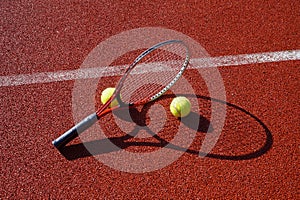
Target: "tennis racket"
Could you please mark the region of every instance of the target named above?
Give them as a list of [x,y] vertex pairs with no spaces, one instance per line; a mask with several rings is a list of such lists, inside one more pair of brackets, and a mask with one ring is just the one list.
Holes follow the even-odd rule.
[[[63,147],[65,145],[94,124],[98,120],[104,115],[117,109],[121,109],[130,106],[136,106],[145,104],[158,98],[174,85],[176,81],[180,78],[187,67],[189,63],[189,51],[187,46],[183,41],[177,40],[169,40],[157,44],[146,50],[138,56],[126,70],[124,74],[119,81],[111,98],[94,113],[88,116],[69,130],[53,141],[52,144],[57,148]],[[110,107],[111,102],[116,99],[119,104],[114,107]],[[146,83],[137,88],[135,86],[139,83]],[[146,80],[152,80],[149,82]]]

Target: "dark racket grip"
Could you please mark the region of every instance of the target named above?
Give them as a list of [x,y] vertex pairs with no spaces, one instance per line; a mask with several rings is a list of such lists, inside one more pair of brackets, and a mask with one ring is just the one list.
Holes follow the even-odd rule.
[[52,144],[57,148],[59,148],[65,145],[69,142],[75,138],[80,134],[93,125],[98,119],[98,118],[95,112],[85,118],[80,122],[73,127],[62,135],[56,139],[52,141]]

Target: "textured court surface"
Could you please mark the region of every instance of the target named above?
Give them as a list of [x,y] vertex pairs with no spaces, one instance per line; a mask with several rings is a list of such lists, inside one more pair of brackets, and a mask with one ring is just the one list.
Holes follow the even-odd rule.
[[[195,139],[188,149],[178,160],[162,169],[151,172],[138,174],[122,172],[111,168],[95,159],[84,147],[78,138],[61,154],[50,142],[74,123],[72,116],[72,93],[74,80],[56,82],[0,87],[1,115],[0,131],[1,163],[0,199],[254,199],[299,199],[299,91],[300,85],[299,60],[290,61],[219,67],[226,90],[226,103],[210,97],[203,80],[195,79],[193,70],[188,71],[185,77],[192,82],[200,108],[199,113],[193,113],[192,117],[203,116],[198,124],[185,124],[188,128],[196,130]],[[300,2],[294,0],[276,1],[206,1],[179,3],[169,1],[165,2],[157,1],[133,3],[129,1],[104,2],[90,1],[11,1],[5,0],[0,2],[0,58],[1,62],[0,76],[7,76],[77,69],[91,50],[102,41],[111,36],[126,30],[143,27],[163,27],[182,32],[198,42],[214,57],[220,56],[292,50],[300,50],[299,19]],[[204,158],[198,157],[201,141],[209,133],[210,115],[210,106],[212,101],[226,105],[227,113],[224,129],[214,149]],[[142,141],[136,140],[124,142],[124,137],[116,127],[106,132],[115,144],[131,152],[155,152],[164,146],[163,141],[155,146],[155,140]],[[178,126],[178,121],[167,121],[168,127],[158,135],[167,140],[175,136],[170,133]],[[166,108],[173,95],[157,101]],[[100,124],[105,127],[112,117],[108,115]],[[105,154],[108,149],[102,148],[99,154]]]

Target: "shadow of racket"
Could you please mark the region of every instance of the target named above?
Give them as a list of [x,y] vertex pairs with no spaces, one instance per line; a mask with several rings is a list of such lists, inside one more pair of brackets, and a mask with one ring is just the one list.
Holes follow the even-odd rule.
[[[85,145],[89,145],[89,147],[95,147],[94,150],[93,155],[96,155],[108,153],[134,146],[143,146],[163,148],[166,147],[174,150],[181,151],[191,154],[200,156],[203,155],[210,158],[225,160],[247,160],[257,158],[261,156],[270,150],[273,144],[273,138],[271,133],[267,126],[256,116],[248,111],[234,104],[217,99],[211,98],[206,96],[196,95],[196,98],[208,101],[214,101],[218,103],[224,104],[234,110],[239,111],[258,124],[265,134],[265,138],[263,143],[260,147],[253,151],[245,153],[232,155],[232,154],[217,153],[213,152],[207,154],[196,149],[187,148],[187,149],[171,143],[152,131],[149,127],[146,126],[145,120],[145,114],[151,105],[145,105],[141,113],[134,108],[130,111],[130,117],[120,113],[122,120],[132,121],[138,125],[128,134],[118,137],[113,137],[77,144],[66,146],[60,150],[61,153],[66,159],[71,160],[92,156],[92,154],[85,148]],[[204,117],[192,112],[189,117],[191,117],[191,120],[185,120],[185,126],[202,133],[209,133],[214,130],[209,130],[210,125],[210,121]],[[156,142],[141,142],[127,141],[133,138],[142,130],[146,131],[150,135],[158,141]],[[160,98],[173,98],[176,96],[166,94]],[[185,94],[181,94],[187,97],[194,97],[193,95]],[[190,122],[196,121],[200,122],[195,124]]]

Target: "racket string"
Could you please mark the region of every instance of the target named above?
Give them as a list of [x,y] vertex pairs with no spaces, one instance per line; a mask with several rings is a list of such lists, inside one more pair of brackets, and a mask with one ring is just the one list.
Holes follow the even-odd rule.
[[150,100],[154,96],[160,92],[169,84],[176,78],[178,79],[177,75],[178,75],[187,58],[187,50],[185,46],[181,43],[171,43],[153,51],[143,57],[139,62],[130,72],[124,82],[121,91],[122,101],[129,103],[135,103],[146,99]]

